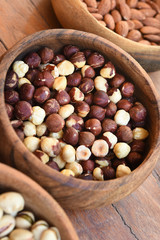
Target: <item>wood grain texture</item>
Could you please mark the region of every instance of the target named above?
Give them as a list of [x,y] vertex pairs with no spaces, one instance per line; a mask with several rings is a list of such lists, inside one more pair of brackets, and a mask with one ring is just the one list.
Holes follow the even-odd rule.
[[0,192],[7,191],[15,191],[20,192],[23,196],[25,200],[26,208],[27,208],[33,211],[40,219],[44,219],[45,220],[53,226],[55,226],[59,229],[62,239],[63,240],[77,240],[79,239],[70,221],[62,209],[54,199],[43,189],[36,183],[32,180],[20,172],[5,165],[0,163]]
[[[80,0],[75,1],[71,0],[52,0],[52,4],[57,17],[59,21],[64,28],[71,28],[88,32],[94,33],[107,39],[124,49],[126,51],[130,53],[147,71],[154,71],[160,69],[160,46],[150,46],[141,44],[130,40],[119,35],[107,28],[101,25],[83,6]],[[160,5],[160,1],[158,1],[159,7]]]
[[[5,56],[1,62],[0,69],[0,84],[1,82],[0,95],[1,100],[0,103],[1,112],[0,119],[0,123],[1,133],[0,139],[8,143],[4,147],[0,146],[0,150],[8,164],[11,164],[32,177],[44,187],[65,207],[75,209],[86,209],[104,206],[119,200],[132,192],[142,183],[151,172],[158,158],[159,135],[160,124],[159,119],[159,97],[150,78],[137,62],[122,50],[106,40],[91,34],[69,30],[62,30],[51,30],[39,32],[26,38],[11,49]],[[146,157],[142,164],[134,171],[129,176],[104,182],[90,181],[86,181],[64,176],[60,173],[53,170],[46,166],[39,164],[39,160],[29,152],[18,138],[11,126],[4,108],[3,89],[5,76],[8,68],[17,56],[21,57],[32,49],[37,49],[45,45],[50,47],[57,51],[65,45],[70,43],[78,45],[81,48],[89,48],[101,52],[112,61],[115,66],[118,66],[122,73],[123,73],[133,81],[136,87],[136,92],[139,100],[146,106],[148,113],[148,124],[150,127],[150,136],[148,140],[148,149],[146,152]]]

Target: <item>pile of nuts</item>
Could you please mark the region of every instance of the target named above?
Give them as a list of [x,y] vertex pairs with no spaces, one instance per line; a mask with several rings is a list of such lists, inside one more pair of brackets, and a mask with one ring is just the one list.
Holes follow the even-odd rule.
[[31,52],[25,56],[23,60],[18,60],[14,62],[6,77],[5,86],[5,97],[6,109],[12,125],[20,139],[24,142],[25,146],[39,158],[42,162],[68,176],[72,176],[89,180],[108,180],[128,174],[140,164],[142,163],[145,144],[144,140],[148,137],[149,132],[145,129],[147,112],[144,106],[135,99],[134,92],[135,88],[133,84],[126,79],[124,75],[116,71],[115,66],[100,53],[87,49],[80,50],[78,46],[66,45],[60,53],[56,54],[49,47],[44,47],[37,52]]
[[44,220],[36,220],[35,222],[35,216],[31,211],[25,210],[24,211],[25,203],[23,196],[20,193],[16,192],[6,192],[0,194],[0,239],[3,240],[61,240],[60,234],[58,229],[55,227],[49,227],[49,224]]
[[147,0],[98,0],[100,1],[92,0],[81,0],[84,6],[92,15],[94,17],[104,26],[114,31],[118,34],[129,39],[143,44],[152,45],[159,45],[160,41],[160,8],[156,2],[157,1]]

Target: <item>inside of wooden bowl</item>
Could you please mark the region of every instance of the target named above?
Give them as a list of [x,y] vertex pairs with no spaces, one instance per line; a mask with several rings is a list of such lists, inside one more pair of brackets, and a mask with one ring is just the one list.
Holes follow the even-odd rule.
[[[0,138],[7,139],[7,144],[0,150],[4,155],[7,162],[15,167],[28,174],[45,188],[66,208],[90,208],[103,206],[116,201],[127,195],[136,189],[146,178],[151,172],[154,167],[158,157],[158,149],[160,122],[159,121],[159,98],[152,82],[148,75],[136,61],[128,54],[121,49],[110,42],[102,38],[95,35],[79,31],[60,29],[48,30],[39,32],[26,38],[15,46],[6,54],[2,60],[0,67],[1,97],[0,108],[2,109],[0,118],[2,134]],[[11,125],[6,113],[4,106],[4,81],[9,68],[15,59],[21,59],[24,55],[32,50],[37,50],[43,46],[47,46],[52,48],[57,53],[65,44],[71,44],[79,46],[82,49],[92,49],[101,53],[114,64],[116,68],[120,71],[131,81],[135,84],[137,97],[139,101],[141,101],[147,109],[148,115],[148,129],[150,134],[148,140],[148,145],[145,159],[142,164],[129,175],[121,178],[101,182],[95,181],[86,181],[70,177],[63,176],[62,174],[41,163],[32,153],[27,150],[22,142],[18,138]]]

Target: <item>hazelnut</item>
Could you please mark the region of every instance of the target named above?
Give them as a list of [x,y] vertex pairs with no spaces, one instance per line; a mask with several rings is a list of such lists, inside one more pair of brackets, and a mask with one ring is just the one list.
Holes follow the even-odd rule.
[[135,169],[137,166],[138,168],[138,166],[142,161],[142,155],[140,153],[136,152],[130,152],[127,157],[127,161],[128,165],[132,168],[130,169]]
[[39,55],[35,52],[32,52],[28,54],[27,55],[24,59],[24,62],[31,68],[36,68],[40,65],[41,61],[41,59]]
[[24,141],[24,132],[20,129],[16,128],[18,129],[15,129],[15,131],[17,135],[20,139],[22,141]]
[[49,115],[53,113],[57,113],[59,111],[60,107],[60,106],[56,99],[50,99],[48,100],[44,103],[43,108],[45,111],[46,115]]
[[89,65],[94,68],[99,68],[103,66],[105,61],[104,57],[99,53],[98,52],[94,52],[92,53],[87,57],[87,61],[88,65]]
[[130,168],[124,165],[119,165],[116,170],[116,178],[125,176],[130,174],[131,172]]
[[83,78],[79,87],[80,90],[85,94],[91,92],[94,88],[94,83],[92,79],[90,78],[85,78],[87,77]]
[[52,162],[57,164],[59,169],[63,169],[65,166],[66,162],[64,161],[63,160],[61,154],[57,155],[56,157],[52,158]]
[[85,128],[91,132],[96,136],[100,134],[102,130],[101,123],[98,119],[94,118],[92,119],[90,119],[85,122]]
[[133,96],[134,90],[134,85],[132,83],[128,82],[124,82],[121,87],[121,92],[122,96],[128,98],[126,97],[130,97]]
[[84,96],[83,92],[81,92],[79,88],[75,87],[74,87],[70,90],[69,94],[71,101],[71,102],[75,103],[73,102],[83,101],[84,100]]
[[115,168],[110,167],[112,166],[108,166],[106,167],[102,167],[101,169],[103,173],[104,179],[105,180],[114,179],[116,177],[116,173],[114,169]]
[[130,145],[132,153],[133,152],[141,152],[139,153],[144,152],[145,147],[145,143],[141,140],[138,140],[134,139],[131,143]]
[[91,152],[89,148],[83,145],[80,145],[76,150],[76,158],[78,161],[81,160],[88,160],[90,158],[91,154]]
[[127,126],[120,126],[117,130],[116,135],[117,137],[120,142],[124,142],[128,143],[132,142],[133,138],[133,134],[131,128]]
[[146,118],[147,112],[144,106],[140,103],[136,102],[135,104],[129,111],[131,119],[135,122],[140,122],[145,120]]
[[24,120],[28,120],[31,115],[32,115],[33,111],[32,107],[28,102],[24,101],[19,101],[15,106],[14,113],[17,119]]
[[73,45],[66,45],[63,50],[64,55],[68,58],[69,58],[74,54],[80,51],[78,47]]
[[27,72],[25,76],[27,80],[28,79],[30,82],[34,82],[35,78],[36,78],[38,73],[39,73],[39,70],[37,69],[29,69],[29,71]]
[[95,71],[92,67],[88,65],[84,65],[81,69],[81,73],[83,78],[94,78],[95,76]]
[[137,140],[143,140],[147,138],[149,134],[149,133],[146,129],[138,127],[136,127],[133,131],[133,138]]
[[40,150],[36,150],[34,153],[34,155],[40,159],[42,163],[46,164],[49,160],[49,156],[47,154]]
[[132,128],[141,127],[145,128],[146,126],[146,120],[138,122],[134,122],[132,119],[131,122],[130,121]]
[[82,166],[80,166],[82,165],[76,162],[71,162],[73,163],[67,163],[65,166],[66,169],[69,169],[73,171],[75,175],[75,177],[76,177],[82,174],[83,170]]
[[103,135],[103,139],[107,142],[110,149],[114,149],[113,148],[117,142],[118,140],[116,136],[111,132],[104,132]]
[[71,63],[73,63],[76,68],[82,68],[86,63],[86,59],[84,53],[79,51],[79,52],[74,53],[69,59]]
[[118,109],[122,109],[128,112],[132,107],[133,105],[131,102],[126,99],[122,99],[117,103],[117,107]]
[[59,171],[60,169],[58,165],[55,161],[49,161],[48,160],[47,165],[55,170]]
[[78,116],[82,117],[86,117],[88,114],[90,110],[90,109],[89,105],[85,102],[83,101],[79,101],[81,102],[77,102],[75,106],[76,111],[78,115]]
[[40,68],[41,71],[49,71],[51,73],[54,78],[55,78],[59,77],[59,73],[58,69],[56,65],[47,63],[48,64],[40,64],[39,68]]
[[54,82],[54,78],[50,72],[48,71],[42,71],[44,72],[39,72],[36,77],[34,81],[33,80],[33,84],[37,87],[45,86],[49,88],[50,88],[52,87]]
[[120,90],[117,88],[114,88],[110,89],[107,93],[109,97],[110,101],[111,101],[116,104],[116,102],[117,104],[119,100],[120,101],[122,97]]
[[105,78],[108,78],[109,79],[114,77],[116,73],[116,71],[114,65],[110,62],[109,62],[105,64],[103,68],[101,68],[100,73],[101,76]]
[[114,118],[114,119],[118,126],[119,125],[127,125],[129,123],[130,119],[130,114],[124,110],[122,109],[120,110],[118,110],[115,115]]
[[39,137],[46,135],[47,135],[47,127],[45,123],[43,123],[37,126],[36,127],[36,135]]
[[50,115],[49,115],[46,120],[46,124],[48,129],[49,129],[50,132],[58,132],[62,130],[65,124],[64,119],[58,114],[54,113]]
[[23,78],[28,71],[29,70],[29,66],[25,63],[22,61],[15,61],[13,64],[13,71],[17,74],[19,78]]
[[117,129],[117,124],[114,120],[107,118],[108,119],[104,119],[102,123],[102,126],[103,132],[110,132],[114,133]]
[[23,124],[23,129],[25,136],[32,136],[36,135],[36,126],[32,123],[28,121],[25,121]]
[[23,121],[21,120],[13,120],[12,119],[11,124],[13,128],[18,128],[22,126],[23,125]]
[[45,63],[51,62],[54,57],[54,53],[53,50],[47,47],[44,47],[40,49],[39,54],[39,55],[41,58],[42,63],[47,64]]
[[65,56],[61,54],[57,54],[57,56],[56,54],[52,61],[54,65],[55,64],[56,65],[64,60],[65,60]]
[[43,103],[50,98],[50,91],[48,87],[44,86],[37,88],[34,93],[34,98],[36,102],[41,104],[42,103]]
[[97,158],[95,161],[96,165],[99,165],[97,166],[101,168],[104,167],[111,166],[111,161],[110,160],[103,157],[104,158]]
[[94,168],[95,168],[95,164],[93,160],[84,160],[86,161],[83,160],[81,161],[80,162],[81,165],[83,169],[84,174],[85,173],[89,173],[93,172]]
[[5,89],[8,90],[12,90],[17,87],[18,83],[18,76],[14,71],[10,70],[7,74],[5,82]]
[[68,169],[64,169],[60,172],[64,175],[67,176],[73,176],[74,178],[75,174],[72,170]]
[[33,93],[34,95],[35,88],[32,84],[26,83],[22,85],[19,90],[20,99],[22,100],[29,101],[33,98]]
[[74,108],[71,104],[67,104],[63,106],[59,109],[59,115],[64,119],[68,118],[68,117],[74,113]]
[[79,179],[88,180],[93,180],[93,175],[90,173],[81,173],[83,174],[79,175],[78,179],[79,177]]
[[67,118],[66,123],[66,127],[72,127],[76,129],[78,131],[82,131],[82,130],[84,126],[84,122],[82,118],[81,117],[74,114],[73,114]]
[[74,71],[74,66],[71,62],[67,60],[63,60],[62,62],[58,63],[57,67],[60,75],[63,76],[67,76],[73,73]]
[[84,49],[83,51],[86,58],[87,58],[91,55],[92,51],[93,50],[88,49]]
[[88,105],[91,105],[93,102],[93,94],[91,93],[89,93],[85,95],[84,100]]
[[108,96],[104,91],[100,90],[98,92],[97,90],[94,94],[93,99],[93,103],[102,107],[105,107],[110,101]]
[[54,89],[58,91],[61,90],[65,90],[67,85],[67,80],[65,76],[61,76],[56,78],[55,79],[53,86],[53,90]]
[[124,158],[128,155],[131,150],[130,146],[126,143],[122,142],[118,142],[117,145],[116,143],[113,149],[114,154],[115,152],[116,157],[120,159]]
[[99,106],[93,105],[92,105],[90,109],[89,117],[91,118],[95,118],[99,120],[100,121],[102,121],[105,117],[105,109]]
[[94,80],[94,85],[97,91],[100,90],[106,92],[107,92],[108,88],[108,83],[106,79],[101,76],[97,76]]
[[10,120],[14,117],[13,116],[14,109],[12,105],[5,103],[5,108],[8,116]]
[[41,146],[42,151],[49,155],[50,157],[54,157],[58,155],[59,154],[61,149],[59,141],[57,139],[49,137],[43,137],[41,140],[40,144]]
[[126,160],[122,158],[123,159],[121,159],[116,158],[112,160],[112,167],[116,170],[119,165],[126,165]]
[[68,163],[74,162],[75,160],[75,151],[74,147],[68,144],[66,145],[62,148],[62,153],[61,154],[63,161],[67,162]]
[[79,139],[78,133],[76,129],[72,127],[68,127],[70,128],[66,128],[64,131],[63,137],[63,141],[67,142],[66,143],[71,145],[74,146],[78,143],[78,137]]
[[40,143],[40,139],[36,137],[30,136],[26,137],[24,140],[24,144],[30,152],[35,152],[39,147]]
[[18,92],[17,92],[13,90],[8,90],[4,92],[5,100],[5,102],[11,105],[12,105],[16,104],[19,100],[19,96]]
[[79,135],[79,145],[83,145],[87,147],[93,146],[92,145],[95,140],[95,135],[94,135],[90,132],[80,132]]
[[111,82],[109,82],[111,87],[115,88],[119,88],[121,84],[125,81],[125,77],[123,75],[116,73],[114,77],[109,81]]
[[71,74],[72,75],[67,76],[67,85],[73,87],[77,87],[81,82],[82,77],[80,73],[79,72],[75,72]]
[[18,88],[19,88],[24,84],[26,83],[31,84],[31,82],[26,78],[20,78],[18,81]]
[[68,93],[64,90],[59,90],[56,95],[56,99],[60,105],[64,105],[70,103],[70,97]]
[[99,157],[103,157],[107,155],[109,150],[109,147],[106,141],[101,139],[94,141],[93,145],[92,146],[91,150],[94,155],[94,156]]
[[52,137],[58,139],[62,139],[64,131],[63,133],[63,130],[62,130],[58,132],[50,132],[49,137]]
[[112,118],[115,114],[117,110],[117,108],[116,104],[111,101],[111,102],[108,103],[105,109],[106,111],[105,117],[106,116],[108,118]]
[[42,124],[46,115],[44,109],[38,106],[35,106],[31,109],[33,110],[32,114],[29,119],[34,125],[38,125]]
[[93,170],[93,175],[94,179],[101,181],[105,180],[104,179],[103,172],[101,169],[102,168],[97,167]]

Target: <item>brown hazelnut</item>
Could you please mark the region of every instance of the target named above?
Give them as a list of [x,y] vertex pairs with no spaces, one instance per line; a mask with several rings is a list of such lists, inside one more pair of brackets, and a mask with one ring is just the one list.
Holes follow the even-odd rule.
[[134,139],[131,143],[130,145],[132,153],[133,152],[140,152],[140,153],[144,152],[145,146],[145,142],[141,141],[143,140],[138,140]]
[[56,99],[60,105],[64,105],[70,103],[70,97],[68,93],[64,90],[59,90],[56,94],[55,99],[56,97]]
[[93,99],[93,103],[102,107],[105,107],[110,101],[108,96],[104,91],[98,90],[100,91],[96,91],[94,94]]
[[8,116],[10,120],[14,117],[13,116],[14,109],[12,105],[5,103],[5,108]]
[[82,117],[81,119],[81,117],[74,114],[73,114],[67,118],[66,123],[66,127],[72,127],[76,129],[78,131],[82,131],[82,130],[84,126],[84,122]]
[[19,100],[19,96],[18,92],[17,92],[13,90],[8,90],[4,92],[5,100],[5,102],[11,105],[12,105],[16,104]]
[[114,168],[110,167],[112,166],[109,166],[101,168],[104,176],[104,180],[114,179],[116,176],[116,174]]
[[117,130],[116,135],[119,141],[122,142],[130,143],[133,139],[133,134],[131,129],[129,128],[131,127],[125,126],[120,126]]
[[69,58],[74,54],[80,51],[78,47],[73,45],[66,45],[63,50],[64,55],[68,58]]
[[81,166],[82,166],[84,174],[85,173],[89,173],[93,172],[95,165],[94,161],[89,159],[90,160],[86,160],[80,161]]
[[128,112],[131,108],[133,105],[131,102],[126,99],[121,99],[117,104],[117,108],[120,109],[122,109]]
[[92,145],[95,139],[95,137],[91,132],[83,131],[85,132],[80,132],[79,135],[79,145],[85,145],[87,147],[93,146]]
[[21,100],[29,101],[30,100],[33,98],[33,93],[34,95],[35,88],[32,84],[26,83],[22,85],[19,90],[19,95]]
[[110,132],[115,133],[115,132],[117,129],[117,125],[115,121],[111,119],[107,118],[108,119],[104,119],[102,123],[102,128],[103,132]]
[[54,82],[54,78],[50,72],[48,71],[42,71],[44,72],[39,72],[36,77],[33,83],[36,87],[44,86],[48,86],[46,87],[50,88],[52,87]]
[[85,123],[85,128],[91,132],[96,136],[100,134],[102,130],[101,122],[97,119],[95,118],[94,118],[87,120]]
[[117,110],[117,108],[116,104],[111,101],[112,102],[109,102],[105,109],[106,109],[106,114],[104,115],[108,118],[112,118],[115,114]]
[[126,97],[130,97],[133,96],[134,90],[134,85],[132,83],[128,82],[124,82],[121,87],[121,92],[122,96],[128,98]]
[[123,159],[114,158],[112,161],[112,166],[116,171],[116,168],[120,165],[126,165],[126,161],[127,160]]
[[42,63],[47,64],[45,63],[51,62],[54,57],[54,53],[52,49],[47,47],[42,47],[44,48],[40,49],[39,54],[41,58]]
[[105,118],[105,109],[99,106],[93,105],[92,107],[91,105],[89,116],[91,118],[95,118],[101,121]]
[[67,77],[67,82],[68,86],[77,87],[81,82],[82,77],[80,73],[78,72],[74,72],[74,73],[68,76]]
[[21,120],[13,120],[12,119],[11,124],[13,128],[18,128],[22,126],[23,125],[23,121]]
[[131,119],[135,122],[140,122],[145,120],[147,113],[145,107],[141,104],[137,102],[136,102],[134,106],[129,110],[129,112]]
[[55,56],[52,61],[53,63],[53,64],[57,65],[58,64],[66,59],[64,55],[60,54],[59,54],[55,55]]
[[28,69],[30,70],[26,73],[25,77],[31,82],[33,82],[37,76],[37,75],[40,71],[37,69]]
[[86,61],[86,59],[84,55],[84,53],[79,51],[79,52],[74,53],[69,59],[72,64],[75,64],[73,65],[77,68],[81,68],[85,65]]
[[89,93],[85,95],[84,100],[88,105],[91,105],[93,102],[93,94],[91,93]]
[[8,72],[6,77],[5,84],[5,89],[8,90],[12,90],[17,87],[18,83],[18,76],[15,72],[11,70],[11,71]]
[[49,115],[53,113],[57,113],[59,111],[60,107],[60,106],[56,99],[50,99],[44,103],[43,107],[44,111],[45,109],[46,115]]
[[109,81],[111,82],[109,82],[111,87],[119,88],[121,84],[125,81],[125,77],[123,75],[116,73],[116,75]]
[[90,78],[85,78],[87,77],[83,78],[80,85],[79,84],[79,89],[85,94],[91,92],[94,88],[94,83],[92,79]]
[[18,137],[19,137],[22,142],[24,141],[24,132],[20,129],[16,128],[18,129],[15,129],[15,131]]
[[35,52],[32,52],[28,54],[27,55],[24,59],[24,62],[31,68],[36,68],[40,65],[41,61],[41,59],[39,55]]
[[34,98],[36,102],[41,104],[42,103],[43,103],[50,98],[50,91],[48,87],[44,86],[37,88],[34,93]]
[[88,180],[93,180],[93,175],[90,173],[85,173],[78,176],[79,179]]
[[83,101],[84,100],[84,96],[83,92],[81,92],[79,88],[75,87],[74,87],[70,90],[69,95],[72,103],[73,102],[74,103],[79,101]]
[[90,110],[90,109],[89,105],[85,102],[83,101],[79,101],[81,102],[77,102],[75,106],[76,111],[78,115],[78,116],[82,117],[82,118],[87,116]]
[[60,171],[58,164],[54,161],[50,161],[46,163],[48,164],[47,165],[55,170]]
[[84,49],[83,51],[86,58],[87,58],[91,55],[92,51],[93,50],[88,49]]
[[31,104],[25,101],[19,101],[15,106],[14,113],[17,119],[24,120],[28,120],[29,118],[32,114],[33,110],[32,111],[32,106],[30,105]]
[[135,122],[132,120],[131,122],[132,128],[141,127],[145,127],[146,125],[146,121],[144,120],[145,121]]
[[142,155],[140,153],[136,152],[130,152],[127,157],[127,161],[129,165],[132,169],[136,168],[142,161]]
[[87,61],[88,65],[89,65],[94,68],[98,68],[103,66],[105,61],[104,57],[99,53],[98,52],[94,52],[92,53],[88,56]]
[[54,113],[50,115],[49,115],[46,120],[46,124],[48,129],[49,129],[50,132],[58,132],[62,130],[65,124],[65,123],[64,119],[58,114]]
[[102,77],[110,79],[114,77],[116,72],[114,65],[110,62],[109,62],[105,64],[103,68],[101,68],[100,73],[100,74]]
[[84,65],[81,70],[81,71],[83,78],[94,78],[95,76],[95,71],[92,67],[88,65]]
[[69,127],[65,129],[64,132],[63,137],[63,141],[67,142],[66,143],[71,145],[74,146],[78,143],[78,137],[79,139],[78,133],[76,129],[72,127]]

